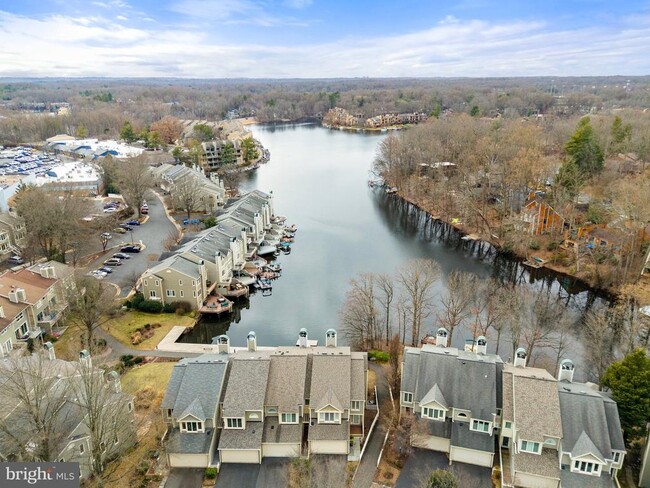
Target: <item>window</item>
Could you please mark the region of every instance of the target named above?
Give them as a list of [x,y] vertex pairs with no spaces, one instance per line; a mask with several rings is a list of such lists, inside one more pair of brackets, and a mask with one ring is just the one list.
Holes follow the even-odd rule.
[[425,418],[443,421],[445,420],[445,411],[441,409],[430,408],[428,407],[422,407],[422,417]]
[[614,462],[617,463],[620,461],[620,452],[615,452],[614,455]]
[[129,412],[132,412],[133,410],[133,405],[130,401],[127,406]]
[[169,408],[168,410],[167,408],[167,417],[170,418],[172,417],[173,413],[173,409]]
[[360,425],[362,421],[362,416],[360,415],[355,414],[350,416],[350,423],[353,425]]
[[522,439],[520,447],[520,451],[534,453],[539,454],[540,448],[540,444],[539,442],[535,442],[523,440]]
[[203,431],[203,429],[202,422],[189,421],[191,422],[182,422],[181,425],[181,431],[190,432],[196,432]]
[[160,286],[160,282],[159,280],[155,280],[155,286]]
[[182,286],[183,284],[182,280],[179,279],[179,286]]
[[512,423],[510,421],[506,421],[505,424],[505,428],[511,429],[510,428],[512,427]]
[[403,403],[412,403],[413,401],[413,394],[409,392],[403,392],[402,395],[402,399]]
[[175,297],[175,290],[166,289],[166,296],[169,297]]
[[267,407],[267,414],[277,414],[278,412],[278,411],[277,407],[273,406],[269,406],[271,407]]
[[83,454],[85,451],[84,443],[81,443],[79,446],[79,450],[80,454]]
[[150,296],[151,298],[155,298],[157,295],[156,296],[156,291],[152,290],[150,292]]
[[319,423],[339,423],[340,421],[340,413],[336,412],[320,412],[319,415]]
[[576,460],[574,463],[574,470],[579,471],[584,473],[597,475],[600,471],[600,464],[596,463]]
[[196,286],[196,280],[192,280],[192,286]]
[[147,286],[148,286],[148,280],[144,280],[144,285]]
[[361,410],[361,401],[351,401],[351,410],[355,410],[356,411]]
[[226,428],[233,429],[243,429],[243,422],[242,418],[226,418]]
[[490,432],[490,422],[479,420],[473,419],[471,425],[470,430],[488,433]]
[[184,291],[182,290],[180,290],[180,297],[184,297]]
[[281,416],[281,421],[280,423],[286,424],[293,423],[293,424],[297,423],[297,417],[296,413],[282,413]]

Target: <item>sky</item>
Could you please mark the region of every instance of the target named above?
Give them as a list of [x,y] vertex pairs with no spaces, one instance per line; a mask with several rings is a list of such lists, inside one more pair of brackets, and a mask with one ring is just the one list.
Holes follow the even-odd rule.
[[0,0],[0,77],[160,77],[189,78],[461,77],[650,75],[650,0],[389,0]]

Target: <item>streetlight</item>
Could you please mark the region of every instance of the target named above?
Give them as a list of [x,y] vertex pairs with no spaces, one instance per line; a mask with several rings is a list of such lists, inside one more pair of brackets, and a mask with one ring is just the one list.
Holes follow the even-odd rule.
[[134,244],[133,231],[133,230],[131,227],[129,231],[130,232],[131,238],[131,244]]

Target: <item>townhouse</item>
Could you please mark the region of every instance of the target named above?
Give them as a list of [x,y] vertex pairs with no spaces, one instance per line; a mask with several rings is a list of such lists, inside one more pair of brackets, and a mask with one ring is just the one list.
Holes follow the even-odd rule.
[[178,188],[188,184],[198,195],[198,202],[194,211],[212,213],[218,206],[222,206],[226,200],[226,193],[225,188],[221,179],[212,172],[207,178],[202,169],[197,166],[191,167],[181,164],[174,165],[165,163],[158,167],[151,170],[161,189],[170,194],[174,208],[179,208],[179,203],[175,199],[175,195]]
[[[59,462],[78,462],[81,478],[89,478],[94,463],[99,460],[93,456],[93,442],[100,442],[101,452],[99,462],[108,462],[130,448],[135,443],[134,408],[134,397],[122,392],[118,373],[114,371],[107,373],[100,369],[92,369],[92,359],[85,349],[80,353],[79,361],[64,361],[56,358],[53,345],[48,341],[42,350],[29,356],[0,361],[0,386],[3,391],[0,404],[0,460],[6,461],[20,459],[42,449],[48,451],[48,457]],[[44,446],[34,430],[38,428],[25,398],[39,397],[41,412],[38,418],[47,419],[46,427],[48,444]],[[90,414],[100,417],[107,425],[92,436],[89,418]],[[100,399],[101,411],[94,407],[86,407],[89,403],[84,391],[91,391]]]
[[448,455],[450,463],[456,461],[490,467],[494,464],[495,450],[495,433],[500,426],[502,360],[499,356],[487,353],[487,340],[483,337],[479,337],[470,352],[447,346],[447,331],[442,327],[436,333],[436,345],[425,344],[420,348],[408,347],[404,349],[400,398],[400,406],[402,411],[414,414],[415,420],[411,440],[412,446],[443,452]]
[[201,143],[203,153],[201,162],[207,172],[215,171],[225,164],[234,164],[239,165],[243,164],[243,153],[240,141],[236,140],[227,140],[215,140]]
[[516,351],[514,363],[505,365],[503,373],[503,426],[500,436],[503,486],[539,488],[553,487],[578,488],[614,488],[616,472],[621,468],[626,452],[616,403],[604,393],[596,390],[593,385],[573,381],[574,363],[566,358],[560,364],[557,380],[545,370],[526,366],[526,351],[521,348]]
[[[162,406],[164,420],[170,433],[167,448],[170,465],[202,467],[224,463],[260,463],[264,457],[307,457],[313,454],[349,454],[350,437],[365,435],[364,414],[367,401],[367,354],[351,352],[349,348],[337,346],[336,330],[327,330],[325,346],[309,348],[306,329],[299,333],[299,345],[294,347],[258,347],[255,332],[248,333],[246,348],[231,348],[228,336],[217,337],[219,354],[181,361],[174,369]],[[182,418],[201,423],[195,428],[181,432]],[[208,383],[210,387],[199,396],[196,389]],[[181,389],[182,381],[196,386]],[[185,406],[195,403],[198,398],[200,403],[190,410]],[[203,364],[202,370],[192,365]]]
[[246,262],[254,257],[260,245],[265,242],[268,232],[275,228],[271,221],[274,216],[273,197],[272,192],[268,194],[255,190],[226,205],[217,215],[217,225],[201,232],[190,240],[183,242],[154,267],[144,272],[141,278],[141,288],[145,298],[169,303],[175,301],[188,301],[194,309],[199,309],[212,292],[226,293],[235,284],[235,280],[244,269]]
[[0,213],[0,260],[4,260],[14,255],[21,255],[21,250],[24,246],[26,242],[26,228],[23,220],[8,213]]
[[74,287],[74,278],[72,269],[61,263],[51,261],[15,271],[8,271],[0,276],[0,357],[7,356],[16,346],[23,346],[28,339],[35,339],[45,332],[51,333],[62,318],[67,306],[67,296]]

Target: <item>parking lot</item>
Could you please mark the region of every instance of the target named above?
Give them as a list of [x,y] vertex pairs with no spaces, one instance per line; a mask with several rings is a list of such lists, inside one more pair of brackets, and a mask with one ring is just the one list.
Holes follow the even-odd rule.
[[98,259],[89,266],[89,271],[97,269],[107,260],[120,251],[120,247],[134,243],[141,243],[145,247],[141,253],[128,253],[131,259],[123,259],[121,265],[111,267],[112,272],[103,279],[120,287],[121,296],[127,296],[137,279],[146,269],[155,265],[161,254],[165,252],[164,243],[168,236],[175,231],[175,227],[167,218],[163,204],[152,192],[147,197],[147,201],[149,208],[149,218],[146,223],[139,226],[131,226],[132,230],[122,234],[111,232],[112,237],[107,244],[112,251]]

